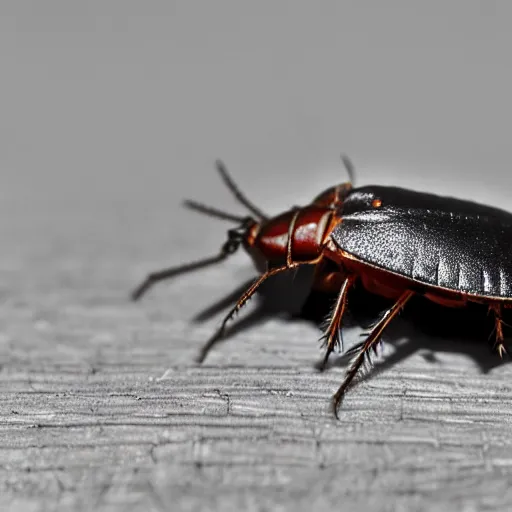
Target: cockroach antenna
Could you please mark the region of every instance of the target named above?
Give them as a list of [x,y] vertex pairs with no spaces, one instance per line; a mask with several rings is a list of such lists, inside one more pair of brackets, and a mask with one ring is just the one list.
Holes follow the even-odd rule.
[[223,181],[230,191],[232,192],[236,199],[252,213],[261,221],[265,220],[269,217],[260,210],[260,209],[250,202],[248,198],[243,194],[229,174],[225,165],[221,160],[216,160],[215,164],[218,171]]
[[353,185],[355,182],[355,169],[353,164],[349,158],[344,154],[341,154],[341,159],[348,175],[350,181]]
[[218,218],[224,220],[228,220],[241,223],[246,219],[244,217],[235,215],[213,207],[188,199],[183,202],[184,206],[204,214],[208,216]]

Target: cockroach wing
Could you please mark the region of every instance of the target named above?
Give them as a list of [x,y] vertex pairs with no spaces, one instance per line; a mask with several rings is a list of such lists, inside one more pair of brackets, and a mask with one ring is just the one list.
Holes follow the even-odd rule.
[[413,280],[419,283],[489,298],[512,299],[512,225],[506,217],[451,212],[446,209],[430,209],[390,205],[377,208],[365,208],[342,216],[341,223],[332,231],[331,238],[340,249],[359,261]]

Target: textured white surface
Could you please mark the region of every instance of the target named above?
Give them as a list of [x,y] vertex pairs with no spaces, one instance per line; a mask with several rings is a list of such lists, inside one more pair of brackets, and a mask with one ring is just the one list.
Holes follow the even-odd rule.
[[[319,375],[318,329],[305,321],[290,322],[268,314],[218,346],[201,368],[192,363],[200,346],[218,324],[221,314],[197,324],[191,318],[254,275],[247,257],[238,255],[224,265],[159,286],[141,304],[129,304],[128,294],[147,271],[215,252],[224,239],[226,225],[179,209],[179,201],[187,196],[240,212],[213,172],[213,160],[220,156],[253,200],[271,213],[310,199],[326,186],[343,179],[338,153],[345,151],[355,162],[360,183],[390,183],[479,199],[510,208],[510,89],[510,2],[485,2],[371,3],[341,2],[256,2],[249,8],[238,2],[123,2],[108,2],[16,2],[16,12],[1,6],[2,110],[0,121],[0,509],[12,511],[95,510],[286,510],[445,511],[510,510],[512,506],[512,366],[495,366],[486,344],[429,340],[411,328],[392,327],[397,346],[392,365],[348,393],[339,423],[330,416],[329,400],[344,374],[341,365]],[[247,318],[258,304],[254,300],[239,319]]]

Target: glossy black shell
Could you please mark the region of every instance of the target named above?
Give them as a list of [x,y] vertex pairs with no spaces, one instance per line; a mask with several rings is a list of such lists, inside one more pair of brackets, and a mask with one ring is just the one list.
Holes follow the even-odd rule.
[[[376,186],[354,188],[346,197],[341,212],[342,222],[332,231],[331,238],[338,247],[358,260],[413,280],[417,283],[488,298],[512,299],[512,214],[503,210],[464,200],[394,187]],[[383,202],[379,208],[371,204],[376,198]]]

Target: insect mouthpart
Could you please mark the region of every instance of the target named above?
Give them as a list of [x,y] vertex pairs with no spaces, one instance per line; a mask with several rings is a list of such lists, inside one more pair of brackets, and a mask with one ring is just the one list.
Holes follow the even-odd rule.
[[260,226],[260,223],[251,217],[245,217],[238,227],[233,229],[228,230],[228,239],[223,246],[221,252],[225,254],[232,254],[243,244],[248,246],[252,246]]

